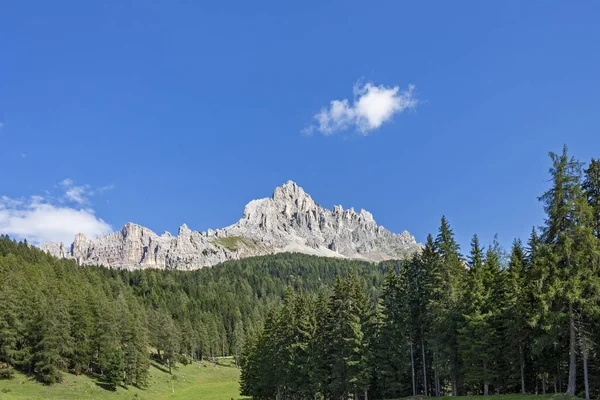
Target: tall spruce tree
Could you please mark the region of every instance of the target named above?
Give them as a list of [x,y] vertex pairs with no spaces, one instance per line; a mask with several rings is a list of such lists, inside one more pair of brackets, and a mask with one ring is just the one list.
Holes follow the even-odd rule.
[[5,378],[10,378],[13,374],[12,367],[15,363],[18,351],[17,352],[18,332],[20,323],[17,312],[17,306],[15,302],[16,296],[9,282],[3,282],[0,286],[0,320],[0,363],[6,363],[6,366],[1,366],[5,369],[0,370],[0,379]]
[[565,145],[561,155],[550,152],[552,163],[550,170],[552,178],[552,187],[540,197],[545,209],[547,216],[542,238],[548,249],[545,260],[549,266],[546,279],[549,283],[544,300],[552,304],[556,323],[564,318],[569,342],[568,350],[569,356],[569,366],[567,394],[576,395],[577,351],[577,330],[578,321],[586,320],[585,315],[592,306],[598,289],[592,284],[594,275],[597,247],[593,233],[592,222],[592,211],[583,193],[581,184],[582,174],[582,164],[569,156]]
[[592,227],[597,238],[600,238],[600,159],[595,159],[593,157],[588,167],[585,171],[585,178],[583,184],[584,193],[591,208],[592,216]]
[[525,376],[526,364],[530,347],[531,333],[530,327],[528,322],[530,318],[531,306],[528,283],[528,269],[526,255],[522,243],[519,239],[515,239],[512,246],[510,259],[507,274],[508,280],[506,302],[506,311],[504,315],[504,324],[506,328],[508,341],[508,347],[504,357],[510,358],[508,365],[512,366],[518,366],[518,372],[514,371],[513,367],[510,373],[514,376],[518,374],[521,393],[526,393],[526,380]]
[[494,313],[493,314],[492,283],[495,271],[499,266],[497,255],[490,249],[484,260],[478,238],[475,234],[471,243],[470,261],[465,298],[466,309],[464,315],[464,322],[459,329],[459,342],[465,373],[465,382],[473,385],[483,387],[483,395],[489,395],[489,386],[495,377],[494,358],[493,346],[496,339],[493,321]]
[[430,304],[431,311],[436,314],[435,335],[436,346],[440,351],[438,364],[442,366],[440,372],[444,370],[448,372],[453,395],[459,395],[459,384],[461,367],[458,346],[458,329],[462,319],[463,296],[466,273],[466,269],[460,253],[460,247],[454,238],[454,234],[446,218],[442,217],[438,234],[435,240],[435,248],[439,255],[439,262],[435,265],[436,269],[435,273],[438,289]]
[[329,338],[333,349],[330,360],[331,376],[330,389],[332,394],[338,397],[363,392],[368,384],[368,366],[366,356],[366,342],[363,331],[364,327],[361,313],[363,309],[365,299],[363,289],[352,275],[344,281],[339,280],[334,289],[329,308],[330,312],[326,328],[330,334]]

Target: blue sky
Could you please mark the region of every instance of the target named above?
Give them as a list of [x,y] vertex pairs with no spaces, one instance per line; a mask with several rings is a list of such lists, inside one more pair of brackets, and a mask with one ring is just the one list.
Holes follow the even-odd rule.
[[[0,231],[40,240],[68,236],[72,229],[95,231],[116,230],[130,220],[155,230],[176,232],[182,222],[199,231],[235,223],[249,199],[269,196],[274,188],[291,178],[329,209],[335,204],[370,210],[379,223],[394,231],[409,230],[420,241],[437,228],[442,213],[449,218],[465,251],[473,232],[488,243],[496,232],[506,246],[516,237],[527,237],[532,225],[540,225],[544,216],[537,198],[547,187],[548,150],[560,151],[564,142],[582,160],[600,156],[600,24],[600,3],[592,1],[414,2],[194,2],[190,1],[2,2],[0,8],[0,169]],[[345,99],[336,110],[332,114],[331,101]]]

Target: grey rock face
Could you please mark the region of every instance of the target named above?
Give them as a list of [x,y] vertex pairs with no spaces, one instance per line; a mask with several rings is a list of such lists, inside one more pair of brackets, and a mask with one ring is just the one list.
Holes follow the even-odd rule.
[[167,232],[160,236],[147,228],[128,222],[121,231],[91,240],[81,234],[77,234],[69,250],[62,244],[49,243],[41,247],[52,255],[63,258],[72,258],[82,265],[103,265],[111,267],[132,269],[141,268],[158,268],[191,270],[213,265],[229,260],[280,252],[297,252],[322,256],[365,259],[374,261],[403,258],[423,248],[407,231],[397,235],[378,225],[368,211],[355,212],[353,208],[345,210],[340,206],[335,206],[333,211],[320,206],[294,182],[290,181],[275,189],[272,197],[252,201],[246,205],[242,218],[236,223],[225,228],[204,232],[192,231],[185,224],[180,227],[176,237]]

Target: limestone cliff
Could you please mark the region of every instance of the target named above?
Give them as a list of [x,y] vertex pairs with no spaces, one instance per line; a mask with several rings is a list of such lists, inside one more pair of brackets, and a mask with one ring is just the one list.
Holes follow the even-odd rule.
[[246,206],[242,217],[237,223],[225,228],[204,232],[192,231],[185,224],[180,227],[177,236],[166,233],[160,236],[149,229],[129,222],[118,232],[91,240],[78,233],[69,249],[62,244],[48,243],[42,247],[54,256],[75,259],[80,265],[103,265],[111,267],[133,269],[142,268],[197,269],[229,260],[280,252],[298,252],[323,256],[379,260],[403,258],[422,248],[407,231],[397,235],[378,225],[371,214],[364,210],[356,212],[352,208],[345,210],[339,205],[330,210],[320,206],[294,182],[290,181],[274,190],[273,197],[250,201]]

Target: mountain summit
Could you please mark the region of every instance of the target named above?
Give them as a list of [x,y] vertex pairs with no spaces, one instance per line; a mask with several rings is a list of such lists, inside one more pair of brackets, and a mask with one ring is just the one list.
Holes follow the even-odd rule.
[[353,208],[345,210],[339,205],[330,210],[320,206],[295,182],[289,181],[275,189],[272,197],[254,200],[246,205],[242,218],[236,223],[225,228],[203,232],[193,231],[184,224],[180,227],[176,237],[167,232],[160,236],[149,229],[133,223],[127,223],[120,231],[91,240],[80,234],[76,235],[70,248],[66,248],[64,244],[48,243],[41,247],[54,256],[75,259],[80,265],[102,265],[110,267],[131,269],[146,268],[178,269],[191,270],[213,265],[229,260],[281,252],[296,252],[322,256],[363,259],[376,261],[390,259],[404,258],[422,248],[407,231],[397,235],[377,225],[371,213],[365,210],[356,213]]

